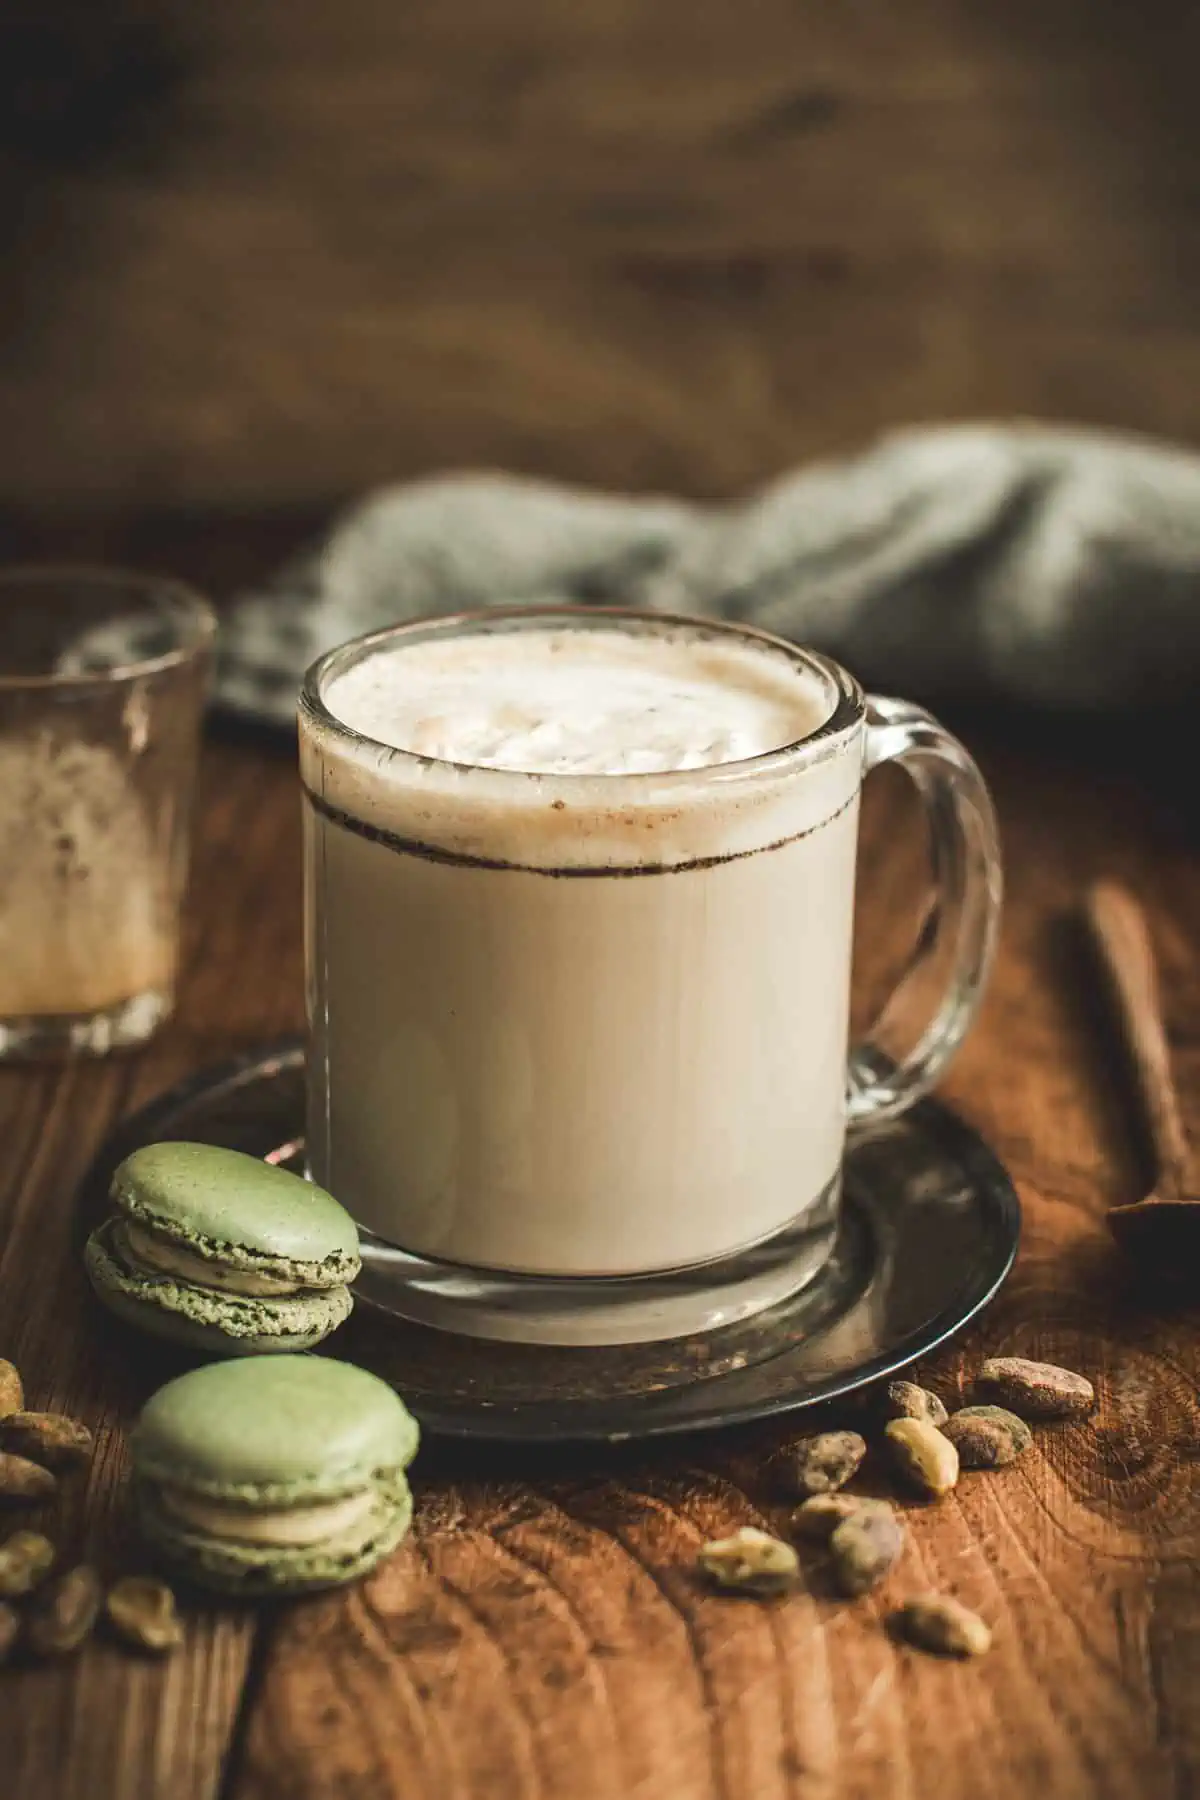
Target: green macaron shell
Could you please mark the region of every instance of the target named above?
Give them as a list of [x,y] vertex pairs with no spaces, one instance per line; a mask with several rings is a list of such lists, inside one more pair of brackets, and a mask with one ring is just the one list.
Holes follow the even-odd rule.
[[312,1289],[292,1296],[242,1297],[193,1286],[174,1278],[131,1267],[121,1256],[113,1240],[114,1221],[106,1222],[90,1235],[83,1257],[93,1288],[108,1309],[128,1324],[179,1345],[223,1355],[251,1355],[301,1352],[315,1347],[349,1317],[354,1302],[347,1288]]
[[228,1266],[296,1280],[309,1287],[341,1285],[356,1278],[360,1265],[358,1235],[352,1218],[331,1195],[315,1184],[257,1158],[218,1146],[184,1142],[164,1142],[143,1146],[123,1161],[113,1175],[111,1189],[112,1204],[132,1221],[202,1257]]
[[204,1535],[179,1523],[157,1503],[153,1486],[139,1484],[136,1491],[137,1518],[142,1534],[164,1562],[200,1585],[247,1598],[291,1594],[336,1586],[364,1576],[406,1536],[412,1519],[412,1498],[403,1475],[397,1473],[379,1484],[377,1511],[366,1536],[360,1531],[322,1543],[293,1548],[238,1543]]
[[299,1506],[352,1494],[385,1481],[406,1467],[417,1450],[418,1426],[394,1391],[379,1378],[355,1366],[324,1357],[295,1354],[212,1363],[175,1379],[153,1395],[141,1414],[130,1441],[136,1477],[142,1482],[161,1482],[197,1496],[263,1506]]

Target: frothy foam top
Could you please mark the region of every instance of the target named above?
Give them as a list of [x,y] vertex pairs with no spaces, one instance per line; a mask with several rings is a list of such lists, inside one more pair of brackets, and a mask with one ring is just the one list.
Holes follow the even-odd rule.
[[379,743],[444,761],[515,772],[552,775],[626,775],[681,771],[739,761],[795,743],[817,729],[829,714],[829,699],[817,682],[780,650],[665,627],[660,635],[609,628],[549,628],[438,638],[395,647],[364,659],[331,681],[325,696],[330,711],[346,725]]
[[[449,627],[424,638],[398,634],[326,675],[320,688],[326,710],[360,736],[352,737],[301,707],[301,779],[320,811],[393,839],[397,848],[415,847],[505,866],[548,871],[662,869],[744,854],[812,831],[853,803],[861,777],[860,721],[816,741],[796,760],[745,760],[808,738],[830,719],[840,694],[835,681],[771,642],[664,620],[639,630],[593,620],[586,628],[549,621],[468,634]],[[380,854],[352,834],[340,846],[349,857]]]

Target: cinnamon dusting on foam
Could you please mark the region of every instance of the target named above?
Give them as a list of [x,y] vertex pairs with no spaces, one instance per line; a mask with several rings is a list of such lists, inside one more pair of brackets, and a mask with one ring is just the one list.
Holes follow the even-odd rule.
[[354,665],[331,683],[325,699],[335,717],[379,743],[444,761],[522,773],[554,775],[624,775],[682,771],[744,760],[801,740],[819,726],[830,709],[825,695],[786,654],[764,647],[674,631],[653,635],[610,629],[559,628],[496,634],[466,635],[397,646]]
[[359,736],[353,738],[306,714],[300,742],[302,779],[317,812],[379,842],[452,860],[556,872],[648,871],[723,861],[790,840],[824,825],[852,801],[860,782],[861,734],[854,725],[815,746],[799,781],[795,764],[752,761],[815,736],[831,718],[839,697],[831,678],[770,643],[664,621],[660,631],[629,630],[616,623],[585,628],[558,625],[387,641],[329,678],[321,693],[328,712]]

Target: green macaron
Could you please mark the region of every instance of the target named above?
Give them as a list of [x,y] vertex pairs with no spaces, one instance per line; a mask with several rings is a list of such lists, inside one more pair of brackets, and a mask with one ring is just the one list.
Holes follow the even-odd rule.
[[356,1366],[323,1357],[300,1355],[214,1363],[189,1372],[160,1389],[145,1406],[131,1437],[136,1513],[142,1533],[161,1559],[202,1585],[245,1595],[283,1594],[336,1585],[362,1576],[402,1540],[411,1523],[412,1503],[404,1471],[418,1448],[418,1426],[395,1393],[385,1382]]
[[168,1141],[139,1148],[117,1167],[110,1188],[114,1214],[89,1237],[84,1262],[99,1299],[126,1322],[191,1348],[235,1355],[299,1351],[315,1346],[347,1318],[353,1303],[348,1287],[360,1268],[357,1231],[348,1213],[322,1188],[249,1155],[211,1145]]

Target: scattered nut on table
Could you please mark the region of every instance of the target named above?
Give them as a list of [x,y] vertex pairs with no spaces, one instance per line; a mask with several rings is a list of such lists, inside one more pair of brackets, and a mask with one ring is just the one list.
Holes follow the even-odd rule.
[[887,1384],[881,1399],[881,1416],[886,1421],[902,1418],[915,1418],[939,1427],[947,1420],[947,1409],[937,1395],[913,1382],[905,1380],[896,1380]]
[[57,1482],[53,1473],[42,1465],[17,1455],[0,1452],[0,1504],[31,1506],[46,1501],[56,1493]]
[[791,1498],[801,1499],[837,1491],[847,1483],[863,1461],[867,1447],[864,1438],[854,1430],[828,1432],[802,1438],[781,1448],[772,1458],[770,1464],[771,1479],[779,1492]]
[[16,1411],[0,1420],[0,1449],[38,1463],[47,1468],[60,1471],[86,1463],[92,1454],[93,1440],[90,1430],[80,1422],[62,1414],[50,1412]]
[[24,1392],[21,1377],[15,1365],[0,1357],[0,1419],[21,1410],[24,1404]]
[[849,1598],[861,1595],[877,1584],[890,1570],[901,1553],[904,1541],[903,1527],[891,1507],[882,1501],[860,1507],[837,1525],[829,1538],[829,1547],[835,1581],[841,1592]]
[[1033,1445],[1032,1433],[1027,1424],[1012,1412],[997,1406],[979,1405],[964,1408],[953,1414],[941,1430],[958,1451],[961,1468],[969,1470],[998,1469],[1011,1463]]
[[981,1656],[991,1648],[992,1633],[984,1621],[974,1612],[949,1596],[925,1595],[908,1600],[893,1616],[892,1625],[898,1634],[917,1647],[937,1654],[963,1658]]
[[174,1593],[166,1583],[149,1576],[128,1576],[117,1581],[107,1594],[104,1604],[106,1619],[114,1632],[127,1646],[156,1655],[165,1655],[183,1643],[183,1627],[177,1611]]
[[25,1637],[31,1651],[38,1657],[49,1658],[69,1654],[78,1648],[92,1632],[100,1607],[102,1589],[98,1575],[89,1565],[81,1564],[68,1570],[41,1590],[26,1620]]
[[925,1420],[908,1417],[891,1421],[886,1427],[885,1439],[892,1462],[908,1485],[921,1495],[931,1498],[941,1497],[955,1486],[959,1472],[959,1456],[952,1442],[935,1426]]
[[717,1586],[729,1591],[760,1595],[782,1594],[795,1586],[799,1575],[799,1560],[792,1546],[755,1527],[742,1527],[727,1538],[711,1541],[703,1546],[698,1555],[699,1567]]
[[1062,1367],[1015,1357],[989,1359],[983,1364],[976,1379],[975,1390],[982,1398],[1007,1408],[1026,1420],[1044,1420],[1085,1417],[1094,1409],[1095,1396],[1092,1384],[1083,1376]]
[[810,1541],[825,1542],[845,1519],[865,1510],[880,1507],[888,1508],[885,1501],[843,1492],[812,1496],[793,1512],[791,1520],[792,1528],[797,1536]]
[[11,1535],[0,1547],[0,1597],[6,1599],[21,1598],[31,1593],[42,1582],[53,1566],[56,1554],[54,1544],[41,1533],[22,1529]]

